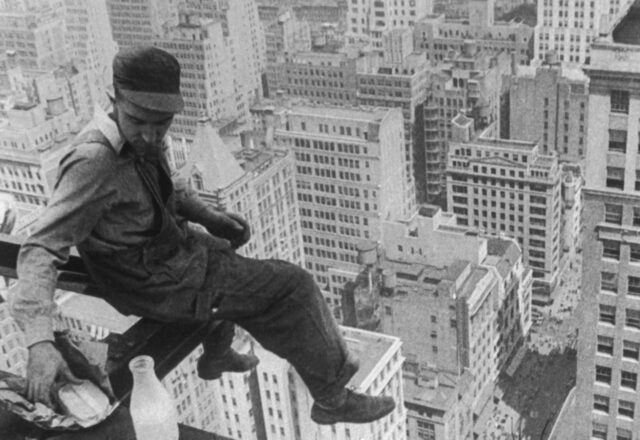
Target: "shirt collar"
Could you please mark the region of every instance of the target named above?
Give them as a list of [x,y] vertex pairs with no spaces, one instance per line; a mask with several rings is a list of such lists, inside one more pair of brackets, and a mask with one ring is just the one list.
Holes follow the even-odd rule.
[[[120,154],[125,143],[125,140],[122,136],[115,121],[110,117],[108,113],[99,106],[96,106],[93,119],[94,127],[100,131],[107,139],[116,153]],[[111,108],[107,111],[111,112]]]

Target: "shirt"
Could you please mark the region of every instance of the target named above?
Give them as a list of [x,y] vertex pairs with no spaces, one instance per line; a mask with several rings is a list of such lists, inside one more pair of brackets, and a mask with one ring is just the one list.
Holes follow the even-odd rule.
[[140,156],[123,139],[114,120],[105,111],[97,111],[95,117],[70,150],[61,160],[51,199],[30,236],[21,246],[17,264],[18,282],[9,299],[11,313],[25,333],[27,346],[42,341],[53,340],[53,316],[57,268],[68,260],[70,247],[76,246],[91,276],[105,291],[105,299],[123,313],[150,317],[160,320],[205,319],[209,302],[207,286],[210,267],[208,234],[198,232],[188,226],[187,220],[209,227],[214,220],[214,214],[183,181],[173,186],[163,146],[159,147],[156,155]]

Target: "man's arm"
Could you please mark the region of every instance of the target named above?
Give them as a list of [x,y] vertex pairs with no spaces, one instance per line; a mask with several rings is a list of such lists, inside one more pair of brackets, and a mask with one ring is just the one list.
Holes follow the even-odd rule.
[[209,233],[215,236],[227,239],[234,248],[240,247],[248,241],[250,237],[250,227],[246,221],[241,217],[232,213],[227,213],[210,207],[203,202],[192,188],[188,184],[185,179],[177,179],[173,182],[176,194],[177,209],[177,213],[188,220],[201,225],[205,227]]
[[61,162],[52,197],[29,238],[22,245],[17,260],[18,283],[10,296],[9,302],[11,314],[25,333],[27,347],[42,341],[53,341],[52,313],[54,308],[53,298],[57,277],[57,268],[68,260],[70,247],[84,240],[90,233],[102,215],[112,194],[105,183],[113,170],[107,170],[108,163],[92,153],[93,149],[105,149],[100,144],[90,144],[91,148],[84,148],[84,153],[73,152],[64,157]]

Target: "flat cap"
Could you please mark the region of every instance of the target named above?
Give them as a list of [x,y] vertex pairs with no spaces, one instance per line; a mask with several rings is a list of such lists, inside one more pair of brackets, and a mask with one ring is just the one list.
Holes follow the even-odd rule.
[[178,113],[183,109],[184,103],[180,90],[180,65],[176,58],[168,52],[153,46],[137,46],[119,51],[115,56],[113,62],[113,85],[120,95],[132,103],[146,109],[165,112]]

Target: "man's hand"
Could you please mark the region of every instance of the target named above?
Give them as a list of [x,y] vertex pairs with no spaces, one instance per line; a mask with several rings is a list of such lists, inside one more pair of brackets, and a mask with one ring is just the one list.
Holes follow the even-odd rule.
[[229,241],[232,247],[236,249],[245,244],[250,238],[251,234],[250,227],[244,219],[236,214],[223,212],[219,211],[215,211],[215,215],[211,222],[207,227],[207,229],[212,235],[223,238]]
[[29,348],[29,355],[27,369],[27,378],[28,382],[27,393],[27,397],[32,403],[40,402],[51,408],[54,408],[51,397],[53,384],[58,380],[65,382],[76,383],[83,382],[75,376],[74,376],[60,353],[51,341],[45,341],[34,344]]

